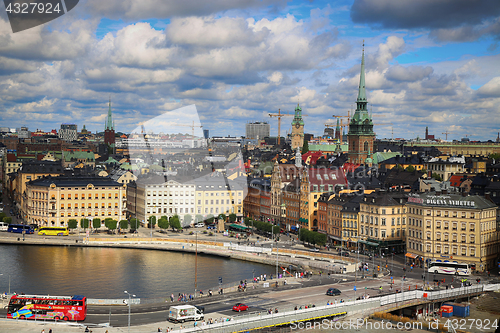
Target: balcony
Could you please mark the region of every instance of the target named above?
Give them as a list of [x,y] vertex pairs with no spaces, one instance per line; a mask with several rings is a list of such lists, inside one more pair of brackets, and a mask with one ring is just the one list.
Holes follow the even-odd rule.
[[49,208],[48,211],[50,213],[56,213],[57,211],[57,209],[55,208]]
[[56,203],[56,199],[55,198],[51,198],[50,200],[49,198],[49,203],[54,204]]

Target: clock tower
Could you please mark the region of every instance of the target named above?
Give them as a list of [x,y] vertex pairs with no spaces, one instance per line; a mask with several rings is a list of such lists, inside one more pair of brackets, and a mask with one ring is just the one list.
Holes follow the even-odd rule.
[[297,148],[303,149],[302,148],[304,141],[304,123],[302,117],[302,110],[298,104],[295,110],[295,114],[292,123],[291,122],[292,128],[292,132],[291,136],[292,140],[291,145],[291,149],[294,150]]

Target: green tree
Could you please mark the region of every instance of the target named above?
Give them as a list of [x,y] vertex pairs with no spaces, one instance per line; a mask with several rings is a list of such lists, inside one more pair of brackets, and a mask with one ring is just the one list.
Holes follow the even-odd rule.
[[250,217],[246,217],[245,219],[244,217],[244,224],[247,226],[252,226],[252,219]]
[[148,221],[149,223],[148,228],[154,228],[156,224],[156,216],[153,215],[149,217]]
[[92,221],[92,225],[94,229],[99,229],[101,226],[101,219],[99,218],[94,218]]
[[188,225],[191,224],[192,220],[192,216],[190,214],[186,214],[185,216],[184,214],[184,225]]
[[6,224],[11,224],[12,222],[12,217],[8,216],[6,216],[3,218],[3,222],[8,223]]
[[69,219],[68,222],[68,227],[70,230],[75,229],[78,227],[78,221],[75,219]]
[[406,171],[411,172],[415,171],[415,167],[413,165],[409,165],[406,169]]
[[203,222],[203,216],[201,214],[197,214],[195,217],[195,223]]
[[121,230],[125,230],[127,229],[129,224],[128,220],[124,219],[125,220],[121,220],[119,223],[119,225]]
[[140,225],[140,221],[136,218],[132,218],[130,221],[130,230],[135,230],[139,229]]
[[113,231],[117,228],[117,220],[111,219],[106,219],[105,221],[105,225],[108,230]]
[[442,179],[440,175],[436,173],[432,173],[432,178],[433,178],[438,181],[441,181]]
[[160,228],[165,230],[168,229],[169,225],[169,222],[168,217],[164,216],[162,216],[158,221],[158,225]]
[[89,220],[86,218],[82,218],[80,221],[80,227],[84,229],[90,228],[89,227]]
[[316,244],[323,246],[326,244],[327,240],[327,235],[322,233],[314,232],[315,245]]
[[231,223],[235,222],[237,218],[236,214],[232,213],[230,214],[229,215],[229,220]]
[[7,216],[6,214],[2,212],[1,214],[0,212],[0,221],[3,221],[3,218]]
[[173,229],[180,230],[182,229],[178,215],[175,215],[170,218],[169,222],[170,228],[171,226],[173,231],[175,230]]
[[213,223],[215,218],[214,217],[212,214],[209,214],[206,219],[206,223],[208,224],[212,224]]
[[488,158],[491,159],[496,159],[494,160],[499,161],[500,159],[500,153],[493,153],[489,155]]
[[309,150],[308,141],[304,141],[302,149],[302,152],[300,153],[304,154],[308,152],[309,152]]

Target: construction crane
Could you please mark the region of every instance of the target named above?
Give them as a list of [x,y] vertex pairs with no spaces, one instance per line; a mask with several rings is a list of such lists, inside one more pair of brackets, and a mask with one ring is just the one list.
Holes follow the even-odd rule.
[[453,133],[451,132],[446,131],[446,132],[441,133],[444,134],[445,134],[446,138],[445,140],[447,140],[447,135]]
[[280,143],[280,137],[281,119],[283,117],[290,116],[294,116],[291,114],[282,114],[280,110],[281,109],[279,109],[277,114],[273,114],[269,113],[269,117],[277,117],[278,119],[278,142],[277,140],[278,146]]
[[200,125],[196,125],[194,123],[196,122],[193,121],[192,125],[179,124],[173,123],[172,125],[178,126],[191,127],[192,129],[192,135],[194,138],[194,131],[195,127],[203,128],[202,127],[204,126]]
[[[294,116],[294,114],[282,113],[281,112],[279,108],[277,115],[276,113],[274,114],[268,113],[269,117],[277,117],[278,119],[278,139],[277,143],[279,146],[280,142],[280,137],[281,119],[283,117],[290,116]],[[301,116],[309,116],[304,114]]]

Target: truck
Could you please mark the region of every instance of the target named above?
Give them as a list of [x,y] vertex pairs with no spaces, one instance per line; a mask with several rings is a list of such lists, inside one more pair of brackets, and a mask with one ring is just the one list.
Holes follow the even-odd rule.
[[169,309],[168,320],[172,322],[198,321],[204,319],[204,315],[202,311],[196,307],[191,305],[180,305],[178,306],[171,306]]

